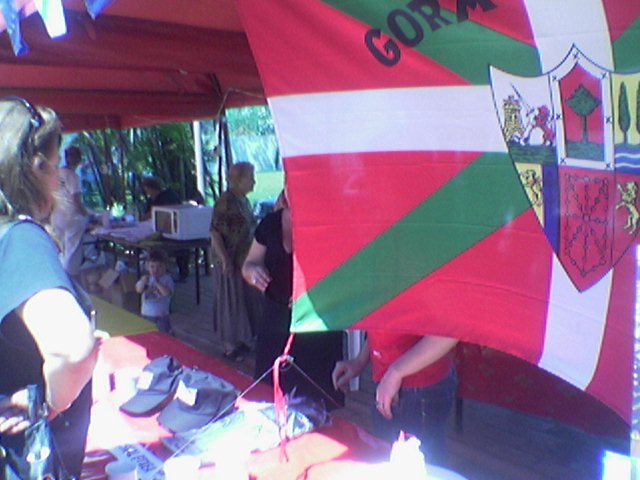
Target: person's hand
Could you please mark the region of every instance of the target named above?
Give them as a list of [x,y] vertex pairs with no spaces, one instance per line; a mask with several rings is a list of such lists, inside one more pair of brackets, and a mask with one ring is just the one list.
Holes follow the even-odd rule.
[[250,280],[251,285],[264,293],[272,279],[268,270],[264,267],[260,265],[255,265],[250,268],[248,276]]
[[379,383],[376,392],[376,408],[385,418],[390,419],[392,418],[392,405],[396,404],[398,400],[398,393],[400,389],[402,381],[402,377],[391,368],[389,368]]
[[362,368],[356,360],[357,359],[349,359],[351,360],[338,361],[335,366],[332,373],[332,381],[335,389],[345,391],[346,393],[350,380],[360,375]]
[[25,388],[17,392],[10,396],[5,396],[0,399],[0,434],[8,434],[10,435],[22,432],[29,426],[28,411],[28,390]]
[[97,328],[94,332],[94,337],[101,343],[111,337],[110,333],[106,331],[98,329]]

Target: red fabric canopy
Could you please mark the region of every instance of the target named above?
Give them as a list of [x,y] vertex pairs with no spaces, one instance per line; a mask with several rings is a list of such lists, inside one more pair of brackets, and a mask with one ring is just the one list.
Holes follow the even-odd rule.
[[54,40],[48,36],[39,15],[31,15],[20,23],[23,36],[31,51],[22,57],[14,56],[7,32],[0,34],[0,95],[20,95],[35,103],[50,106],[60,114],[67,131],[127,127],[211,117],[215,116],[223,103],[227,106],[264,102],[261,81],[233,0],[204,0],[184,2],[173,0],[116,0],[93,21],[80,0],[64,1],[68,34]]

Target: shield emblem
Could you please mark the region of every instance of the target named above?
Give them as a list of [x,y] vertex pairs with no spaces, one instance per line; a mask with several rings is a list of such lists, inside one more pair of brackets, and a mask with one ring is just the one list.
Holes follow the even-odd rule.
[[614,266],[635,239],[640,226],[638,191],[640,164],[640,74],[618,74],[604,69],[590,60],[578,49],[574,47],[556,68],[538,77],[519,77],[492,67],[490,74],[494,103],[506,145],[525,192],[557,257],[577,289],[582,292],[595,284]]

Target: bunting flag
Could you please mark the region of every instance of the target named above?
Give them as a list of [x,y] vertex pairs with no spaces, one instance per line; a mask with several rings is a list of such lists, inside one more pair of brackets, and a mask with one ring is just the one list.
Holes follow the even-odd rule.
[[62,0],[36,0],[36,8],[40,15],[45,25],[48,34],[52,39],[66,34],[67,30],[63,7],[62,4]]
[[640,3],[623,0],[413,0],[401,1],[239,0],[239,9],[263,79],[283,155],[294,226],[294,294],[292,330],[361,329],[444,335],[496,348],[532,362],[596,396],[628,421],[631,410],[632,354],[639,220],[640,105]]
[[20,25],[20,15],[13,0],[0,0],[0,13],[2,14],[10,39],[13,51],[16,56],[22,56],[29,52],[29,48],[28,46],[22,37]]
[[95,20],[100,13],[108,6],[114,1],[112,0],[85,0],[85,6],[91,18]]

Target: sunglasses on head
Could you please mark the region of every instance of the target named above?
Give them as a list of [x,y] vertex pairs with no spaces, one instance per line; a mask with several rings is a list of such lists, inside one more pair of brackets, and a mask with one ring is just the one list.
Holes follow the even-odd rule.
[[14,101],[19,103],[26,108],[30,115],[30,121],[33,131],[37,130],[45,123],[44,119],[40,113],[35,106],[25,99],[21,97],[15,96],[4,97],[3,101],[4,100],[9,101]]
[[33,104],[21,97],[15,96],[9,96],[1,99],[7,101],[12,101],[16,102],[20,104],[29,112],[30,116],[30,126],[28,134],[29,143],[31,148],[31,152],[35,152],[35,148],[33,135],[36,131],[44,125],[45,121],[43,117]]

